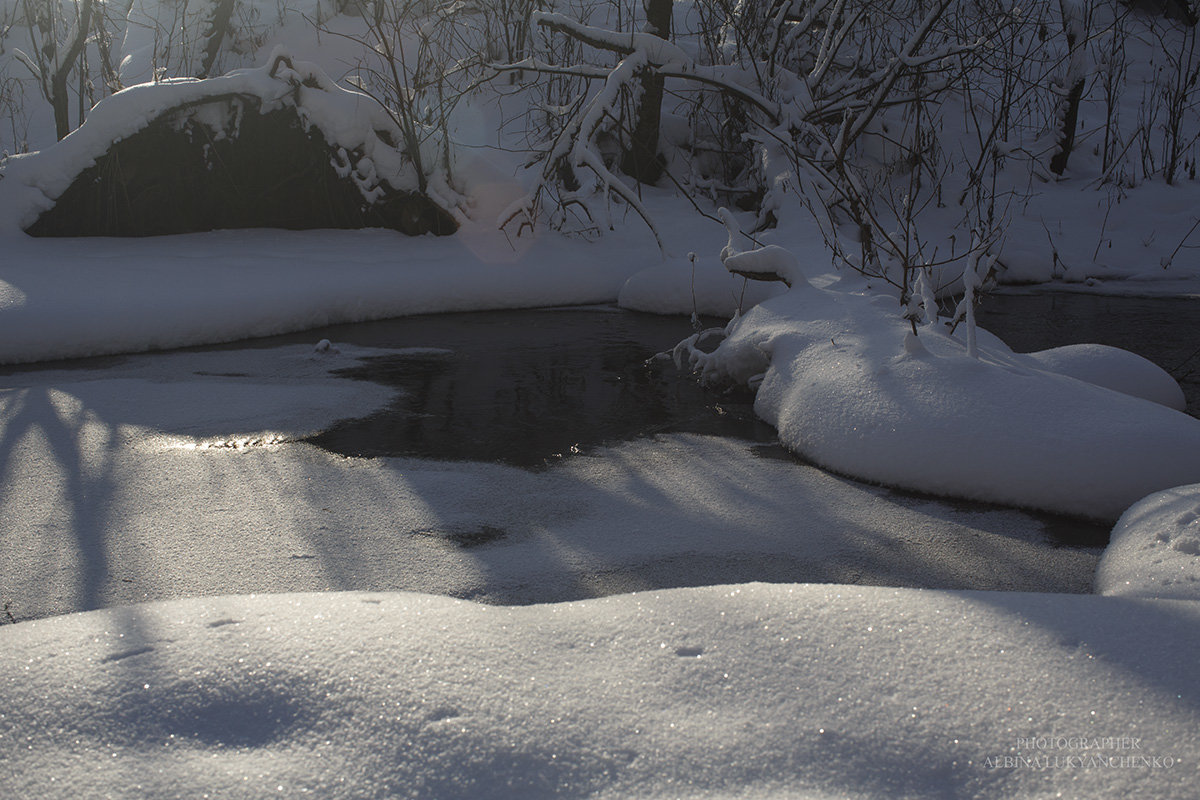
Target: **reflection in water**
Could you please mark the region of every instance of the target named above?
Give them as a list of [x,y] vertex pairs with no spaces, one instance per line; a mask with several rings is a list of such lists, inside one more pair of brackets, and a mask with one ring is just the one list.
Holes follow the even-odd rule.
[[767,441],[775,439],[772,429],[754,417],[751,394],[718,394],[665,362],[646,363],[655,353],[668,349],[691,332],[686,320],[625,312],[578,309],[459,314],[407,318],[321,331],[329,339],[379,347],[429,349],[365,359],[362,365],[336,372],[344,378],[373,381],[404,390],[389,408],[365,418],[343,421],[308,440],[324,449],[350,456],[400,456],[496,462],[537,469],[567,456],[607,444],[659,433],[689,432]]

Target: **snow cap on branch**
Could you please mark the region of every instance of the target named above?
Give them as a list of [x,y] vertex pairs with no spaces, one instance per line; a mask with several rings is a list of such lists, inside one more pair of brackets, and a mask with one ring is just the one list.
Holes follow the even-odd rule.
[[802,286],[808,283],[801,270],[799,262],[795,255],[785,248],[775,245],[767,245],[747,251],[741,251],[736,244],[736,238],[743,235],[740,227],[728,209],[722,208],[717,211],[719,216],[729,232],[729,241],[720,256],[722,263],[729,272],[753,280],[782,282],[789,287]]

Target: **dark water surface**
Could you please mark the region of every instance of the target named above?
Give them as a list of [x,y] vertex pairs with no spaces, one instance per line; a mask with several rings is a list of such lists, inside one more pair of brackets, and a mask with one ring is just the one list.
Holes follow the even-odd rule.
[[1003,340],[1017,352],[1026,352],[1079,343],[1098,343],[1122,348],[1146,357],[1170,373],[1180,384],[1187,398],[1189,415],[1200,417],[1200,298],[1166,298],[1112,297],[1075,293],[991,294],[982,300],[977,312],[978,323]]
[[[603,445],[661,433],[691,432],[758,441],[754,452],[764,457],[791,458],[775,441],[774,431],[755,417],[750,393],[719,394],[665,362],[646,362],[692,332],[683,317],[662,317],[601,307],[431,315],[332,327],[303,334],[303,342],[322,338],[364,346],[429,350],[374,358],[340,373],[344,378],[378,382],[405,390],[391,406],[365,418],[344,420],[308,440],[324,449],[350,456],[394,456],[499,462],[536,469]],[[979,311],[979,323],[1022,352],[1090,341],[1120,347],[1147,357],[1171,373],[1183,385],[1192,415],[1200,413],[1200,299],[1107,297],[1060,293],[1056,294],[999,294],[986,297]],[[1039,514],[1052,541],[1065,546],[1099,547],[1107,543],[1108,527]]]
[[349,379],[372,381],[404,390],[390,406],[366,418],[344,420],[307,441],[346,456],[395,456],[497,462],[528,468],[542,468],[562,458],[608,444],[661,433],[686,432],[774,442],[774,431],[754,416],[750,392],[716,393],[666,361],[646,362],[693,332],[686,318],[658,316],[605,308],[439,314],[333,327],[306,334],[306,341],[319,337],[364,346],[428,350],[366,359],[361,365],[334,373]]
[[[391,406],[364,418],[344,420],[308,440],[324,449],[350,456],[393,456],[498,462],[537,469],[597,447],[659,433],[692,432],[757,441],[756,455],[792,459],[775,441],[774,431],[755,417],[750,393],[719,394],[665,362],[646,362],[692,332],[687,320],[600,308],[442,314],[332,327],[286,338],[295,341],[329,340],[383,348],[428,348],[422,351],[373,358],[337,374],[349,379],[378,382],[404,390]],[[980,323],[1021,352],[1080,342],[1100,342],[1137,352],[1167,369],[1185,386],[1192,414],[1200,408],[1200,300],[1112,298],[1075,294],[989,295],[979,312]],[[1100,547],[1107,543],[1108,526],[1038,514],[1051,540],[1061,546]]]

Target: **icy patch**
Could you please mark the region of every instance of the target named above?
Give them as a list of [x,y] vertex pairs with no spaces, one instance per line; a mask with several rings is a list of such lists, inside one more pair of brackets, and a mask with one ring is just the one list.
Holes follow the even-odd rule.
[[1200,483],[1156,493],[1131,506],[1116,524],[1111,539],[1097,570],[1096,591],[1101,594],[1140,597],[1158,597],[1200,600]]
[[[317,432],[347,414],[369,414],[395,397],[396,389],[370,384],[351,384],[331,379],[328,373],[361,363],[361,357],[399,351],[346,346],[315,351],[312,346],[296,345],[284,347],[149,355],[119,363],[60,370],[12,371],[0,395],[9,398],[12,406],[0,415],[0,428],[9,439],[19,435],[27,420],[44,418],[62,424],[91,427],[103,438],[115,436],[158,448],[199,450],[265,448]],[[41,424],[48,431],[58,426]]]
[[410,590],[509,604],[572,600],[648,589],[757,580],[1090,593],[1099,550],[1054,546],[1047,522],[1013,510],[966,508],[864,486],[787,459],[757,457],[747,442],[692,435],[643,439],[562,461],[544,473],[492,464],[341,458],[304,444],[196,450],[167,449],[116,436],[100,417],[81,433],[39,405],[7,425],[1,444],[13,452],[0,493],[0,586],[15,618],[25,620],[92,608],[184,596],[339,589]]

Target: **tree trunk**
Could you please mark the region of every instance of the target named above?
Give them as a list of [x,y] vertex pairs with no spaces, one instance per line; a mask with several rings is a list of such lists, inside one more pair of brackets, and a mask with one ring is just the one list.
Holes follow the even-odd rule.
[[1078,112],[1085,85],[1085,80],[1081,78],[1072,85],[1065,99],[1066,106],[1064,110],[1062,125],[1059,134],[1059,146],[1050,161],[1049,167],[1051,172],[1060,176],[1065,172],[1069,156],[1073,149],[1075,134],[1078,124]]
[[1076,130],[1078,125],[1078,113],[1086,83],[1087,33],[1087,19],[1083,11],[1072,4],[1071,0],[1059,0],[1060,12],[1068,48],[1067,71],[1064,82],[1068,88],[1063,99],[1061,127],[1058,133],[1058,145],[1049,163],[1049,170],[1060,177],[1065,171],[1069,157],[1073,149]]
[[[661,121],[661,108],[664,91],[664,77],[648,70],[642,77],[642,92],[629,148],[624,154],[621,165],[622,171],[642,183],[653,184],[660,178],[664,167],[664,161],[659,152],[659,141]],[[670,38],[672,15],[672,0],[642,0],[647,19],[644,31],[666,40]]]
[[223,42],[230,30],[232,16],[234,9],[234,0],[217,0],[209,20],[208,28],[204,33],[205,41],[204,52],[201,67],[196,77],[201,78],[206,78],[211,76],[213,70]]
[[54,114],[57,138],[61,140],[71,132],[69,120],[69,99],[67,83],[77,61],[80,57],[90,32],[93,7],[93,0],[80,0],[78,23],[75,38],[67,45],[65,53],[57,69],[50,78],[50,101]]

